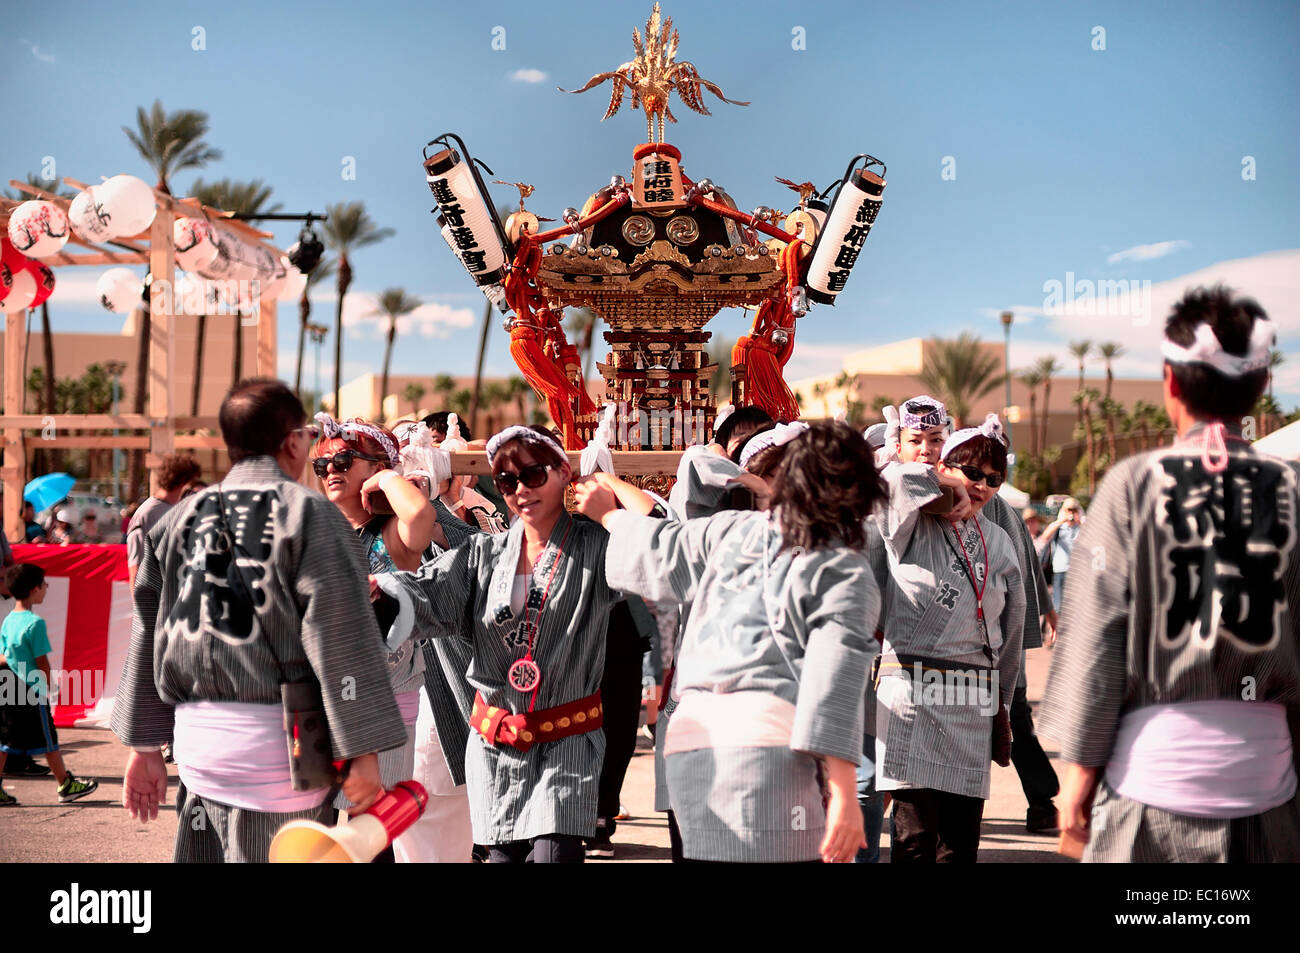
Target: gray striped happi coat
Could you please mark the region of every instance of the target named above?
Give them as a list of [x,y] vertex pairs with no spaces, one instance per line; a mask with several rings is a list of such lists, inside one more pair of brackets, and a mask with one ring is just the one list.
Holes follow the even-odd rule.
[[[465,751],[470,731],[468,722],[471,712],[474,692],[466,680],[466,673],[473,657],[468,642],[453,638],[428,638],[419,640],[425,660],[424,683],[440,745],[450,775],[456,785],[465,784]],[[454,549],[482,532],[475,526],[471,526],[451,513],[440,500],[434,500],[437,521],[447,537],[450,549]],[[433,562],[447,551],[432,544],[425,561]]]
[[788,747],[713,747],[671,754],[666,758],[671,802],[682,832],[685,857],[719,861],[784,862],[817,860],[825,829],[817,760],[828,756],[858,763],[863,729],[862,698],[876,643],[872,635],[880,601],[864,553],[840,547],[782,552],[782,534],[769,513],[725,512],[706,519],[663,521],[620,511],[609,518],[611,536],[606,563],[610,584],[652,600],[693,604],[677,663],[676,686],[684,705],[693,693],[761,692],[781,698],[796,708]]
[[[1249,699],[1286,705],[1293,739],[1300,737],[1300,498],[1296,467],[1232,440],[1227,469],[1218,475],[1207,471],[1201,459],[1200,425],[1174,446],[1124,459],[1103,479],[1076,542],[1065,587],[1060,629],[1040,721],[1041,734],[1059,743],[1062,761],[1099,768],[1109,761],[1121,717],[1142,706],[1182,702]],[[1295,800],[1261,814],[1233,820],[1182,816],[1117,795],[1104,781],[1094,804],[1085,861],[1300,861],[1300,811]]]
[[[424,635],[463,640],[471,655],[466,681],[491,704],[517,713],[528,710],[531,696],[512,689],[506,681],[509,665],[526,654],[527,642],[509,602],[523,540],[523,522],[518,522],[505,534],[476,536],[414,573],[398,573],[378,578],[384,591],[404,602]],[[594,837],[599,776],[605,748],[603,731],[594,731],[532,746],[527,752],[488,744],[478,733],[470,731],[465,751],[465,769],[475,841],[489,846],[553,834]],[[542,603],[544,583],[553,566],[556,574],[541,616],[532,654],[542,673],[534,709],[541,710],[590,696],[599,689],[604,666],[605,635],[610,606],[621,597],[606,584],[604,564],[608,534],[597,524],[562,513],[533,572],[534,585],[526,597],[532,612]]]
[[[280,705],[280,682],[315,678],[320,684],[335,757],[345,759],[402,745],[407,736],[390,684],[384,648],[367,593],[365,557],[356,536],[338,510],[321,495],[289,478],[270,456],[244,460],[232,467],[225,480],[178,503],[147,535],[135,585],[132,640],[114,706],[111,726],[123,744],[156,747],[171,740],[175,704],[205,700]],[[220,515],[217,494],[222,494],[229,529],[237,544],[238,568],[257,608],[249,614],[232,594],[228,575],[229,555],[218,542]]]
[[[967,557],[962,558],[953,526],[946,518],[920,513],[921,507],[942,495],[936,470],[921,463],[895,463],[882,470],[891,498],[871,518],[876,537],[870,550],[873,570],[883,592],[882,626],[884,638],[876,711],[877,791],[926,788],[982,799],[989,796],[992,727],[997,704],[1010,706],[1019,671],[1026,614],[1025,588],[1015,547],[1005,532],[981,514],[965,523],[962,538]],[[888,665],[897,654],[916,656],[967,671],[990,667],[997,678],[984,682],[983,692],[956,685],[953,691],[930,692],[914,682],[915,668]],[[978,580],[985,572],[985,547],[988,555],[983,597],[988,647],[977,621],[977,599],[969,574],[972,568]]]

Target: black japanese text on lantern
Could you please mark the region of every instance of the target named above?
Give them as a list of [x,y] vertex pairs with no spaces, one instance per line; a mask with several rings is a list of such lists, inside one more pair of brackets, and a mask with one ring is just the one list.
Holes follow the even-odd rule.
[[472,230],[465,222],[465,211],[445,178],[430,182],[431,191],[448,228],[451,241],[466,268],[471,274],[482,271],[486,268],[486,250],[481,250]]

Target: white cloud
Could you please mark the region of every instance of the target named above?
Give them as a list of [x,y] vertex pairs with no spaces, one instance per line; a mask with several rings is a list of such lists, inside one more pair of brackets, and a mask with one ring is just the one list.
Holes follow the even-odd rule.
[[526,68],[513,71],[507,74],[507,78],[512,81],[533,84],[541,83],[547,79],[548,75],[546,72],[533,68]]
[[54,54],[42,51],[39,45],[25,39],[18,41],[28,48],[36,60],[46,63],[52,63],[56,62],[56,58]]
[[1144,261],[1157,259],[1189,246],[1190,242],[1183,240],[1174,240],[1135,246],[1112,254],[1107,257],[1107,263],[1112,265],[1125,261]]

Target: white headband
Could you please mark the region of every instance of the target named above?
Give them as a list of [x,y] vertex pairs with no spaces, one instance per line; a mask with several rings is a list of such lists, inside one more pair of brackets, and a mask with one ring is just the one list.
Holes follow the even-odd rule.
[[498,452],[503,445],[514,440],[519,440],[545,445],[551,448],[567,461],[567,453],[551,436],[521,425],[512,425],[492,437],[487,443],[486,454],[491,467]]
[[1269,365],[1270,353],[1276,343],[1276,326],[1268,319],[1256,318],[1245,357],[1228,354],[1210,325],[1204,323],[1197,325],[1193,342],[1190,347],[1184,347],[1166,339],[1161,343],[1161,354],[1165,360],[1173,364],[1203,363],[1226,377],[1237,378],[1266,369]]
[[713,425],[713,430],[715,434],[729,416],[730,416],[737,410],[733,404],[729,403],[717,409]]
[[789,424],[778,423],[771,429],[760,432],[747,441],[741,451],[739,463],[742,468],[746,467],[748,462],[761,451],[773,446],[783,446],[810,429],[809,425],[802,422],[796,421]]
[[391,438],[378,428],[368,424],[349,421],[341,423],[325,412],[318,412],[313,419],[321,426],[322,439],[342,438],[346,441],[353,441],[359,433],[372,437],[383,449],[391,467],[396,470],[401,466],[398,450]]
[[987,436],[999,442],[1005,447],[1009,446],[1009,442],[997,414],[989,413],[981,427],[973,428],[966,428],[956,431],[945,441],[941,453],[941,459],[945,461],[952,450],[973,438],[979,436]]
[[[899,417],[901,427],[906,429],[921,430],[947,426],[948,419],[945,405],[940,401],[927,395],[921,395],[905,401],[902,405]],[[913,407],[927,406],[933,408],[923,413],[918,413]]]
[[614,439],[614,420],[616,409],[613,404],[607,404],[604,409],[601,420],[592,439],[582,451],[580,458],[580,475],[587,476],[596,472],[615,473],[609,442]]

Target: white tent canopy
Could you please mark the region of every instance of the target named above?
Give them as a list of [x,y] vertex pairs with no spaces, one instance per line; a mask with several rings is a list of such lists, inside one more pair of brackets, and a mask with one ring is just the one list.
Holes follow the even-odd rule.
[[1260,439],[1253,444],[1256,450],[1290,460],[1300,460],[1300,420],[1282,428]]

